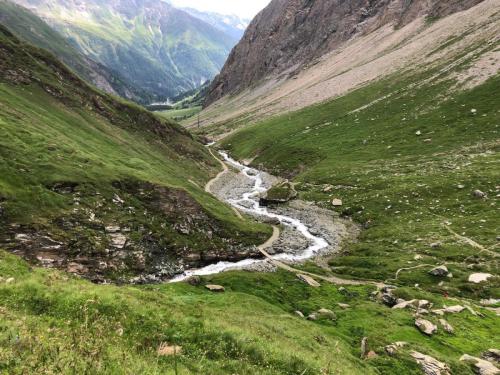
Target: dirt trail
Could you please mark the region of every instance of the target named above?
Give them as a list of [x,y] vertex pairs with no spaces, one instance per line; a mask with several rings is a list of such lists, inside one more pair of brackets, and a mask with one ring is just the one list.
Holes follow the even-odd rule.
[[499,257],[500,255],[500,254],[488,249],[470,238],[459,234],[453,230],[448,226],[445,224],[443,224],[444,228],[449,232],[462,241],[468,244],[473,247],[478,249],[483,252],[485,252],[489,254],[494,257]]
[[280,235],[280,231],[279,227],[275,226],[273,226],[273,233],[271,237],[264,243],[262,245],[258,246],[259,251],[263,252],[266,249],[272,246],[277,239],[278,239]]
[[213,158],[214,158],[219,162],[223,169],[222,171],[218,173],[215,177],[208,181],[206,185],[205,186],[205,191],[213,195],[215,194],[211,191],[211,189],[212,185],[224,174],[228,172],[229,169],[225,163],[216,156],[215,156],[210,148],[209,147],[209,151]]
[[[230,170],[229,169],[227,165],[220,159],[216,156],[214,154],[210,148],[209,147],[209,151],[212,156],[213,157],[219,162],[223,169],[222,171],[218,173],[215,177],[208,181],[206,185],[205,186],[205,191],[215,196],[215,195],[211,190],[212,185],[218,180],[226,173]],[[236,213],[237,217],[243,220],[243,216],[241,214],[235,207],[231,206],[231,209]]]
[[315,279],[319,279],[328,282],[338,285],[373,285],[380,289],[387,285],[381,282],[365,280],[356,280],[339,278],[334,276],[326,276],[320,275],[305,271],[294,268],[284,263],[277,260],[273,259],[271,255],[269,254],[260,245],[259,249],[261,253],[275,265],[280,268],[296,274],[302,274],[307,275]]

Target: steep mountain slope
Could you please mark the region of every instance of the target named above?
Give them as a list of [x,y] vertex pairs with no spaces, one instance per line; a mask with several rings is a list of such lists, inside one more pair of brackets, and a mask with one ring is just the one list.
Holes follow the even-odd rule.
[[37,264],[65,269],[97,281],[156,281],[170,277],[185,267],[202,265],[222,259],[239,259],[257,253],[252,245],[265,239],[269,232],[265,227],[237,219],[231,210],[203,191],[203,184],[218,171],[218,165],[205,148],[177,125],[160,119],[148,112],[100,93],[88,86],[48,53],[22,43],[2,26],[0,36],[0,181],[0,246]]
[[260,80],[271,75],[285,72],[292,73],[315,58],[336,49],[343,43],[357,36],[366,35],[387,24],[391,24],[398,28],[404,26],[420,16],[425,15],[431,19],[440,17],[469,8],[483,0],[427,1],[381,0],[377,1],[359,0],[348,2],[344,1],[274,0],[251,23],[243,38],[231,53],[222,71],[213,84],[206,102],[209,104],[227,94],[236,92],[255,84]]
[[87,56],[124,76],[137,87],[154,95],[157,100],[162,100],[197,87],[217,74],[236,40],[210,25],[160,0],[116,0],[103,2],[95,0],[76,1],[70,0],[15,0],[19,4],[25,6],[41,17],[64,36],[73,45]]
[[145,92],[135,88],[122,77],[115,72],[81,54],[58,33],[33,13],[25,8],[15,4],[8,0],[0,0],[0,23],[6,26],[19,37],[24,39],[34,45],[49,50],[84,79],[105,92],[121,96],[125,98],[139,102],[149,102],[153,99]]
[[200,19],[222,31],[237,41],[239,41],[243,35],[247,27],[251,20],[241,18],[235,15],[226,15],[213,12],[206,12],[200,11],[196,9],[190,8],[181,8],[190,14],[195,17]]

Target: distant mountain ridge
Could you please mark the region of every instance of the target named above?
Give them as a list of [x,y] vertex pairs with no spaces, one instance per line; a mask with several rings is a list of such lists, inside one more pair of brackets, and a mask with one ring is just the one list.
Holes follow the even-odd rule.
[[221,14],[214,12],[205,12],[192,8],[181,8],[193,16],[202,20],[224,32],[237,40],[240,40],[249,24],[251,20],[240,17],[236,15],[229,15]]
[[100,89],[108,93],[114,94],[138,102],[144,101],[145,102],[149,101],[148,94],[145,92],[132,86],[132,84],[115,72],[85,56],[78,51],[72,46],[57,32],[36,15],[27,9],[8,0],[0,0],[0,23],[6,26],[19,37],[39,47],[49,50],[85,80]]
[[14,0],[19,4],[26,7],[45,20],[69,42],[86,56],[118,73],[129,81],[136,87],[148,93],[152,101],[164,100],[200,86],[218,73],[237,38],[231,36],[202,20],[159,0],[114,0],[103,2],[96,0]]

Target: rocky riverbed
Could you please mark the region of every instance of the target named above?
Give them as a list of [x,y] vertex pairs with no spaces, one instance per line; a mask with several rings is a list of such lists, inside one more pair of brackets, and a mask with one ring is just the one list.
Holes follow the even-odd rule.
[[[221,200],[229,203],[244,213],[253,217],[260,221],[272,224],[280,227],[279,237],[265,249],[273,258],[291,263],[300,262],[311,258],[336,252],[339,248],[342,240],[357,233],[357,227],[350,221],[339,218],[334,211],[319,207],[309,202],[298,200],[293,200],[288,203],[263,207],[259,206],[259,198],[267,189],[280,182],[280,179],[265,172],[246,167],[235,161],[225,154],[221,153],[230,169],[211,183],[211,192]],[[267,260],[248,259],[236,263],[222,262],[200,269],[187,271],[175,280],[181,280],[193,275],[202,275],[211,274],[233,269],[245,269],[263,271],[273,270],[274,266]]]

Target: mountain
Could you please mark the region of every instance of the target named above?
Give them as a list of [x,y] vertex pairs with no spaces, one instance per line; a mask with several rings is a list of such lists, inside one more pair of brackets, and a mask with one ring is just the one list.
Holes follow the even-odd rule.
[[219,76],[214,81],[206,103],[209,104],[230,93],[234,93],[256,84],[261,80],[267,77],[284,73],[293,74],[320,56],[340,48],[342,44],[359,37],[370,34],[386,25],[391,25],[398,30],[424,14],[430,19],[436,19],[469,8],[482,0],[426,1],[409,1],[401,0],[379,1],[358,0],[354,1],[326,0],[312,2],[307,0],[273,0],[266,8],[257,15],[248,28],[243,38],[232,51]]
[[196,9],[192,8],[181,8],[185,11],[195,17],[200,19],[222,31],[226,34],[231,36],[235,41],[239,41],[243,35],[246,29],[250,22],[250,20],[241,18],[241,17],[234,15],[226,15],[213,12],[208,12],[200,11]]
[[58,58],[72,69],[81,77],[89,83],[106,92],[139,102],[144,101],[148,102],[151,100],[146,92],[136,89],[122,77],[104,66],[83,55],[72,46],[58,33],[33,13],[25,8],[15,4],[8,0],[0,0],[0,23],[6,26],[19,37],[37,46],[48,50],[55,54]]
[[17,3],[31,10],[43,19],[56,30],[71,44],[86,56],[123,76],[136,87],[151,94],[157,102],[198,87],[218,73],[236,39],[195,17],[160,0],[115,0],[103,2],[95,0],[16,0]]
[[246,257],[256,250],[252,243],[258,243],[267,237],[265,227],[236,218],[231,210],[200,188],[218,169],[219,164],[211,157],[206,148],[176,124],[161,119],[141,108],[99,92],[86,84],[49,53],[22,42],[1,25],[0,30],[0,191],[0,247],[23,257],[33,263],[67,270],[96,281],[137,282],[159,280],[170,277],[187,266],[200,266],[209,262]]

